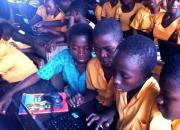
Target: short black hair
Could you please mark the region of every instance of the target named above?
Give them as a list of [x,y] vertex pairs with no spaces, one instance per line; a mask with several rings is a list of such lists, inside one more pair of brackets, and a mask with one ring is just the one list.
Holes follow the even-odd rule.
[[133,35],[131,36],[130,36],[125,40],[122,42],[120,46],[118,46],[117,52],[115,56],[115,60],[123,53],[124,53],[131,57],[136,57],[137,63],[139,64],[142,71],[145,75],[145,76],[149,76],[152,72],[152,71],[155,66],[157,62],[157,57],[156,48],[154,42],[150,39],[149,38],[142,35]]
[[2,36],[3,35],[3,31],[6,29],[9,29],[10,31],[10,35],[12,36],[15,29],[14,28],[11,24],[6,22],[2,22],[1,24],[0,22],[0,28],[2,32]]
[[112,34],[113,38],[119,43],[121,43],[123,39],[123,34],[120,23],[117,21],[111,18],[106,18],[102,20],[97,23],[94,29],[93,35],[95,39],[97,37],[100,35]]
[[82,0],[76,0],[78,1],[73,1],[70,6],[70,11],[75,11],[79,13],[81,13],[85,18],[87,16],[88,8],[87,10],[88,7],[86,3]]
[[69,30],[67,34],[68,36],[67,35],[68,39],[68,44],[70,44],[73,37],[75,36],[79,36],[83,35],[87,36],[90,43],[92,43],[93,35],[93,31],[92,27],[85,23],[78,23],[80,24],[76,24],[72,26]]
[[[172,79],[179,82],[180,84],[180,54],[176,54],[178,55],[175,55],[169,58],[165,64],[164,65],[162,69],[160,74],[160,78],[159,80],[160,84],[164,82],[164,81],[168,79]],[[176,87],[174,86],[169,86],[172,87]],[[180,89],[180,86],[179,87]]]

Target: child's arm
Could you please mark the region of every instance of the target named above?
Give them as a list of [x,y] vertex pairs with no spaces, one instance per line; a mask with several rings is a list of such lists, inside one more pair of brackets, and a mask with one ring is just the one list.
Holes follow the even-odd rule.
[[53,21],[41,21],[34,25],[34,26],[41,27],[47,27],[45,28],[50,27],[60,27],[64,26],[68,24],[68,21],[66,20],[55,20]]
[[30,22],[31,27],[32,26],[41,21],[42,19],[42,17],[36,14],[32,19]]
[[13,95],[18,92],[26,88],[27,88],[36,83],[40,80],[40,77],[35,73],[33,74],[21,82],[19,83],[5,94],[0,100],[0,113],[5,114],[7,109],[10,104],[12,100]]
[[180,44],[180,28],[179,30],[177,40],[177,44]]
[[101,126],[102,130],[104,127],[109,127],[112,123],[114,120],[115,115],[116,113],[115,109],[115,105],[114,105],[107,110],[107,111],[102,114],[99,114],[93,113],[88,116],[86,120],[88,123],[87,125],[90,126],[93,122],[97,122],[97,126],[96,126],[95,130],[98,130]]

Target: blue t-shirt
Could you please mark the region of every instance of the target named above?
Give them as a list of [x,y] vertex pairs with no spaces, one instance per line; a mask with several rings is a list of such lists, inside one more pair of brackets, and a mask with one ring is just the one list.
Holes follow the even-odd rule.
[[69,49],[66,49],[61,52],[60,52],[55,56],[44,66],[40,69],[39,70],[37,73],[40,77],[42,79],[47,80],[51,79],[54,75],[62,72],[63,76],[63,80],[68,84],[67,90],[70,95],[72,96],[78,93],[84,94],[83,93],[85,92],[86,88],[86,74],[85,70],[84,72],[80,74],[75,65],[74,60],[71,54]]

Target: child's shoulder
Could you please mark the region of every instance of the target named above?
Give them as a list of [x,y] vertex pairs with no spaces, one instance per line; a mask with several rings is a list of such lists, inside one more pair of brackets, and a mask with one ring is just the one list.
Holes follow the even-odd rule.
[[91,58],[88,63],[88,65],[94,65],[92,66],[100,64],[100,62],[98,58]]
[[152,77],[148,79],[143,86],[145,89],[146,87],[146,93],[148,93],[148,95],[154,95],[155,96],[159,95],[160,89],[159,85],[157,81],[154,77]]
[[70,49],[65,49],[61,51],[54,56],[54,58],[60,59],[64,59],[64,60],[72,58],[72,56],[70,52]]

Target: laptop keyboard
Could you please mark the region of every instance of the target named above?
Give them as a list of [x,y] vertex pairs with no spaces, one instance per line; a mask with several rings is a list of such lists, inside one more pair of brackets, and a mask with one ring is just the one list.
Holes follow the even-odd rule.
[[50,130],[87,130],[89,129],[86,124],[85,117],[86,119],[85,114],[84,115],[81,111],[77,110],[75,110],[73,111],[61,114],[59,116],[51,118],[51,119],[46,122],[45,123],[47,129]]

